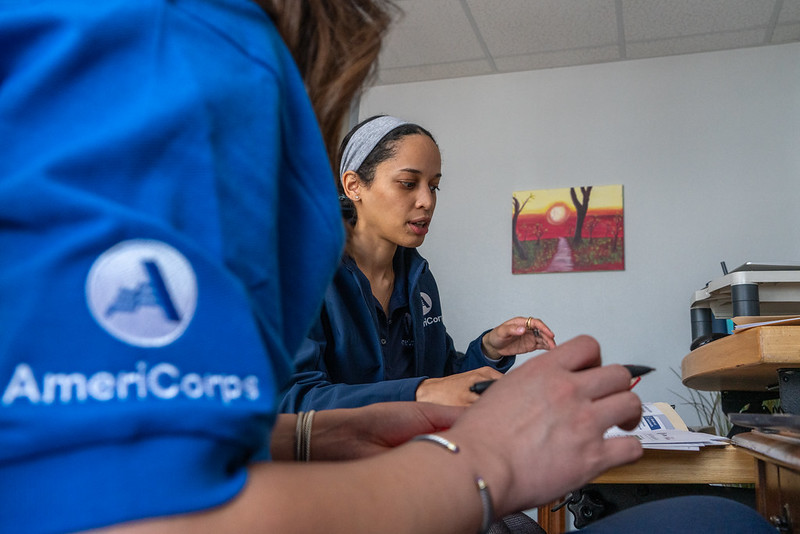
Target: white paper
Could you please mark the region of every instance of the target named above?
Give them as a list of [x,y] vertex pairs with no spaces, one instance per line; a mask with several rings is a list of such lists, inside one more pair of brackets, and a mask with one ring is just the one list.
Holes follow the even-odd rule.
[[642,405],[643,413],[642,419],[633,431],[625,431],[616,426],[607,430],[605,434],[606,438],[625,436],[634,436],[641,441],[643,448],[669,450],[697,450],[704,446],[723,446],[729,443],[730,439],[705,433],[676,429],[670,420],[658,407],[648,403]]

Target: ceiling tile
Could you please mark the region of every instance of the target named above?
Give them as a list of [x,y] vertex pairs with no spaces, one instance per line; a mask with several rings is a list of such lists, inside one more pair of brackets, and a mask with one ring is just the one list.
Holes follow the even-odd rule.
[[627,43],[627,58],[644,58],[721,50],[762,45],[764,41],[765,30],[751,30],[740,32],[730,32],[693,36],[633,43]]
[[433,64],[380,70],[376,85],[389,84],[462,77],[490,74],[495,72],[489,62],[485,60],[476,60],[471,61]]
[[590,64],[619,60],[619,48],[615,46],[596,48],[587,48],[518,56],[509,56],[496,58],[495,62],[499,72],[510,72]]
[[800,22],[800,0],[783,0],[782,8],[778,18],[778,24],[793,23]]
[[406,15],[390,29],[380,57],[377,84],[398,83],[557,67],[778,44],[800,41],[800,0],[395,0]]
[[770,22],[775,4],[774,0],[622,0],[625,37],[628,42],[633,41],[661,39],[717,32],[758,28],[766,28]]
[[396,3],[405,12],[392,28],[384,44],[379,61],[383,67],[390,69],[403,67],[479,59],[485,59],[485,54],[467,16],[458,0],[401,0]]
[[790,24],[777,26],[774,31],[771,42],[774,44],[785,43],[800,41],[800,23],[796,24]]
[[606,46],[617,43],[619,35],[614,0],[502,0],[465,0],[486,45],[494,57],[509,56],[570,49]]

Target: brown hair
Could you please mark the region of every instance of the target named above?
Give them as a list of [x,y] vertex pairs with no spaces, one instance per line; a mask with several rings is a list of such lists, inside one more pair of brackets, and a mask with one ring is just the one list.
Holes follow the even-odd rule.
[[401,12],[391,0],[256,0],[272,19],[291,52],[304,80],[323,135],[332,168],[336,174],[334,162],[344,123],[352,102],[362,88],[374,75],[381,43],[394,16]]

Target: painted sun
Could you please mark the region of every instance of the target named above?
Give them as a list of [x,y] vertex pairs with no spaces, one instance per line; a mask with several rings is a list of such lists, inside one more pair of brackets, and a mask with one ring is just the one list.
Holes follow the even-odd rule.
[[569,213],[568,208],[566,204],[562,202],[556,202],[551,205],[546,212],[546,216],[549,223],[553,225],[559,225],[564,223],[568,219]]

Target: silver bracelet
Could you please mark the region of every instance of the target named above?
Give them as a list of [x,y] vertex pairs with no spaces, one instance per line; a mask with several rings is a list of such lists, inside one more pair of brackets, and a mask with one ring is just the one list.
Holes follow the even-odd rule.
[[453,453],[458,453],[459,449],[457,445],[447,439],[435,434],[423,434],[414,437],[410,441],[429,441],[438,445],[448,450]]
[[[480,529],[478,534],[486,534],[494,521],[494,510],[488,486],[482,477],[478,476],[475,480],[482,506],[482,520]],[[415,437],[410,441],[428,441],[442,447],[450,452],[455,454],[460,451],[459,447],[453,442],[441,436],[434,434],[423,434]]]
[[313,419],[316,410],[309,410],[305,415],[305,419],[303,427],[304,445],[303,455],[300,460],[307,462],[311,460],[311,434]]
[[296,427],[295,432],[295,452],[294,457],[295,461],[300,461],[302,444],[302,433],[303,421],[305,412],[302,411],[297,413]]
[[295,461],[307,462],[310,461],[311,443],[311,433],[313,421],[314,409],[307,412],[298,412],[295,435]]
[[481,500],[483,512],[481,527],[478,534],[486,534],[494,521],[494,510],[489,490],[487,485],[482,477],[478,476],[475,480]]

